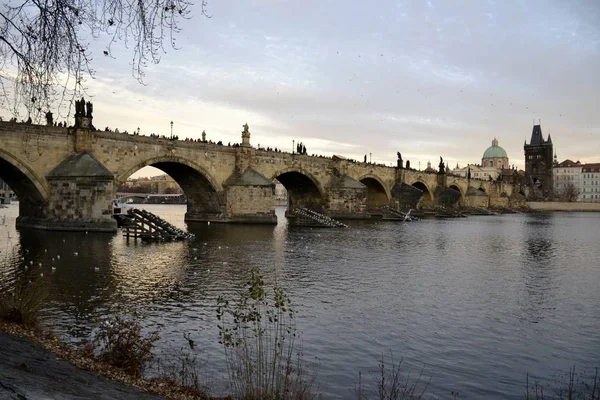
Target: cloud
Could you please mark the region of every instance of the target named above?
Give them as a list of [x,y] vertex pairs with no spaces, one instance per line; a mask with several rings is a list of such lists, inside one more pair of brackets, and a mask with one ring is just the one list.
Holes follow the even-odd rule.
[[139,125],[143,132],[167,132],[172,119],[180,137],[198,137],[204,128],[213,140],[240,141],[241,124],[250,123],[253,144],[291,149],[291,140],[304,141],[310,153],[340,154],[359,159],[368,151],[384,162],[394,162],[398,150],[415,165],[440,157],[459,164],[476,163],[495,136],[507,151],[512,163],[523,166],[523,142],[530,137],[532,118],[542,118],[544,133],[550,129],[559,157],[600,162],[600,116],[597,112],[600,89],[600,47],[599,8],[592,3],[548,3],[543,0],[469,3],[465,8],[432,0],[429,4],[384,2],[374,8],[359,2],[320,2],[312,4],[273,1],[237,2],[228,1],[211,4],[213,18],[185,22],[180,51],[168,51],[159,64],[149,67],[146,87],[133,81],[123,50],[117,60],[99,59],[98,78],[89,85],[97,104],[96,113],[101,124],[131,130]]

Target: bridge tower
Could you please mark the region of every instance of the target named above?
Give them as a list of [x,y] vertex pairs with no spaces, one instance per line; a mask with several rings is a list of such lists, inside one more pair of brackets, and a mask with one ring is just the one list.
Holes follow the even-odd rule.
[[533,196],[541,196],[544,198],[551,197],[553,190],[553,144],[550,136],[545,140],[542,133],[541,124],[534,125],[532,131],[531,139],[529,144],[525,141],[524,147],[525,157],[525,174],[527,182],[533,190]]

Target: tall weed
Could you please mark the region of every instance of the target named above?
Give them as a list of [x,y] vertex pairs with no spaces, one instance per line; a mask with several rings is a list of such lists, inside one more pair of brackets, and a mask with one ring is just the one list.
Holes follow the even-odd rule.
[[301,351],[296,344],[297,332],[291,302],[284,289],[276,286],[271,290],[267,290],[260,272],[254,268],[242,292],[236,300],[230,300],[220,296],[217,300],[217,314],[220,342],[224,347],[233,395],[247,400],[270,399],[312,399],[318,397],[314,389],[314,374],[310,374],[304,364]]
[[0,295],[0,319],[9,322],[20,324],[31,327],[36,325],[40,312],[44,305],[47,298],[47,287],[43,281],[38,280],[31,283],[25,284],[17,284],[13,289],[7,290]]

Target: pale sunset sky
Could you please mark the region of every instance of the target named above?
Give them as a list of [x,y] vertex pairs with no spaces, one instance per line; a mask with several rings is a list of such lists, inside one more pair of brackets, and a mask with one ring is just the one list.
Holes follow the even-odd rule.
[[[545,138],[550,132],[559,160],[569,159],[600,163],[600,1],[529,0],[525,1],[357,1],[209,0],[210,19],[201,17],[198,5],[193,9],[194,17],[182,24],[183,31],[177,37],[178,51],[168,47],[159,64],[148,67],[145,87],[131,77],[130,54],[117,48],[114,59],[102,56],[103,38],[93,45],[96,79],[87,83],[89,93],[94,96],[94,126],[131,131],[139,127],[142,134],[170,134],[170,120],[178,137],[199,138],[205,129],[210,140],[239,143],[243,123],[249,123],[252,144],[292,150],[292,140],[304,142],[309,154],[338,154],[360,160],[370,152],[373,162],[395,163],[397,150],[414,167],[424,168],[429,159],[435,167],[441,155],[451,167],[480,162],[482,154],[496,136],[514,165],[523,168],[523,142],[530,139],[533,120],[540,119]],[[156,174],[144,169],[136,175]]]

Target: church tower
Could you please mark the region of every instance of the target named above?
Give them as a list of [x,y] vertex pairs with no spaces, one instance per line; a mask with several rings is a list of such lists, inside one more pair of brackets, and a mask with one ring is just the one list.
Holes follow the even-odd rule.
[[551,197],[553,192],[553,175],[552,171],[553,165],[553,145],[550,135],[544,140],[540,124],[536,125],[534,124],[529,145],[525,140],[524,148],[525,156],[525,173],[528,184],[539,194],[546,198]]

